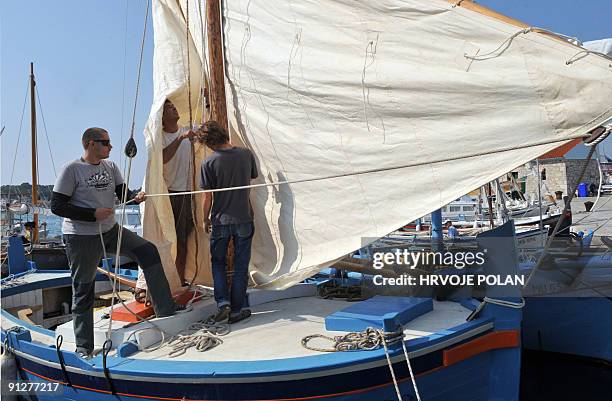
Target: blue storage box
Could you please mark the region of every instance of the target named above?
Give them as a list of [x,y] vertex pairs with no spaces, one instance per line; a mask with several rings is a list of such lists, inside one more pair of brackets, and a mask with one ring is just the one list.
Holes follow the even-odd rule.
[[412,320],[433,310],[433,302],[431,298],[402,297],[388,296],[376,296],[367,300],[355,303],[346,308],[329,315],[325,319],[325,326],[327,331],[348,331],[353,332],[362,331],[369,327],[382,329],[386,332],[395,332]]

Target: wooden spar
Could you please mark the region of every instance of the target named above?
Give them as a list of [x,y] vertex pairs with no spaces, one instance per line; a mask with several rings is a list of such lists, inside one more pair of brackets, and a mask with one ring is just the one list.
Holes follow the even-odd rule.
[[223,44],[221,23],[220,0],[208,0],[206,4],[208,47],[210,58],[210,88],[209,92],[211,107],[211,119],[218,122],[228,132],[227,114],[224,77]]
[[[31,108],[31,153],[32,175],[32,202],[33,206],[38,206],[37,181],[37,152],[36,119],[35,96],[35,81],[33,69],[33,63],[30,64],[31,69],[30,80]],[[33,218],[34,227],[31,236],[31,241],[33,244],[38,243],[38,214],[34,207]]]
[[477,12],[484,15],[489,16],[512,25],[522,28],[526,28],[530,27],[526,23],[504,15],[493,10],[483,6],[476,3],[471,0],[464,0],[458,3],[458,0],[447,0],[447,2],[451,3],[464,8]]
[[[458,0],[445,0],[448,2],[472,11],[494,18],[498,20],[520,28],[529,28],[529,25],[519,20],[512,18],[476,3],[472,0],[465,0],[458,2]],[[534,28],[533,32],[539,33],[547,36],[567,45],[582,49],[581,47],[567,40],[567,39],[545,30]]]
[[[207,32],[208,42],[210,75],[209,80],[209,99],[211,106],[211,120],[216,121],[229,133],[227,114],[224,75],[223,42],[221,18],[220,0],[206,0]],[[231,283],[233,274],[233,265],[234,247],[233,240],[230,240],[226,256],[227,262],[227,267],[228,285]]]

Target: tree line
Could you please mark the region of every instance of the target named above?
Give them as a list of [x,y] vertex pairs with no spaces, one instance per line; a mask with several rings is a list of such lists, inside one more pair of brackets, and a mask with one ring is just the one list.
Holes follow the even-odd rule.
[[[0,194],[3,199],[8,199],[10,193],[11,200],[23,198],[31,198],[32,192],[32,184],[25,182],[18,185],[2,185],[0,188]],[[38,185],[38,196],[40,200],[50,200],[52,192],[53,185]]]

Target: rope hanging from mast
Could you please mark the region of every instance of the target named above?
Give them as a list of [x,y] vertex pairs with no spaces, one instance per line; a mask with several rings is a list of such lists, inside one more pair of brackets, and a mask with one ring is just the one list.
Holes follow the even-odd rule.
[[113,283],[113,293],[110,308],[110,320],[107,333],[107,339],[110,339],[112,327],[112,314],[117,293],[117,288],[119,272],[121,244],[122,240],[123,226],[125,219],[125,210],[126,206],[131,173],[132,162],[137,153],[137,147],[134,138],[135,120],[139,94],[139,89],[143,58],[147,27],[150,1],[146,0],[146,7],[144,21],[144,25],[141,43],[135,94],[130,136],[124,150],[125,155],[128,159],[127,174],[126,173],[125,183],[120,201],[122,205],[121,209],[121,213],[116,250],[114,278]]
[[[188,102],[189,118],[189,126],[190,130],[193,130],[193,113],[191,95],[191,79],[190,56],[190,38],[191,38],[189,22],[189,0],[186,0],[186,14],[185,18],[186,24],[186,37],[187,69]],[[196,204],[195,194],[193,191],[196,187],[196,160],[195,145],[193,141],[190,142],[191,157],[190,164],[191,172],[192,190],[190,194],[191,216],[194,223],[197,223],[197,215],[194,207]],[[200,269],[199,256],[199,241],[198,224],[194,224],[195,246],[195,258],[196,270],[192,278],[189,283],[189,288],[191,288],[196,279]],[[205,111],[203,108],[202,112],[203,116]],[[200,88],[200,94],[202,91],[200,86]]]

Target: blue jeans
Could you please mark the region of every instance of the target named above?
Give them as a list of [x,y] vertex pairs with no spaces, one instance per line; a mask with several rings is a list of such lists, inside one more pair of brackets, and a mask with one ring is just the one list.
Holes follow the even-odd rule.
[[[237,313],[243,308],[246,295],[248,280],[248,269],[251,253],[251,245],[254,232],[254,225],[252,221],[248,223],[224,225],[213,225],[210,240],[212,268],[214,287],[214,296],[218,306],[230,305],[232,312]],[[228,290],[227,271],[227,264],[226,255],[231,237],[234,243],[233,275],[232,280],[231,295]]]

